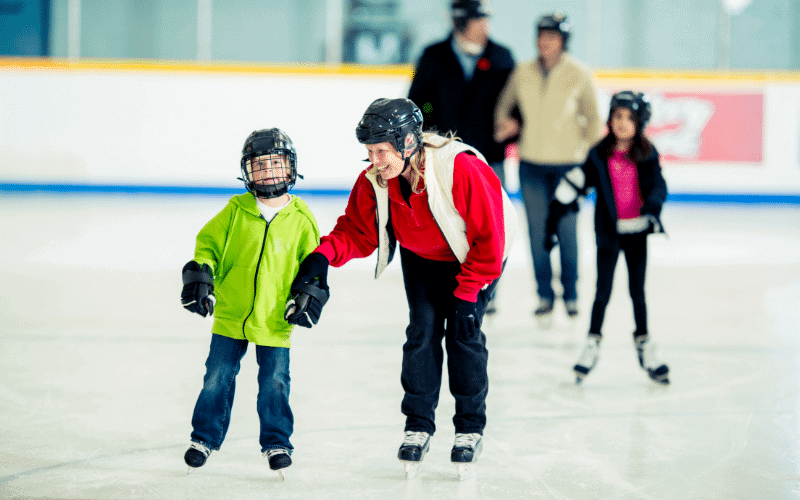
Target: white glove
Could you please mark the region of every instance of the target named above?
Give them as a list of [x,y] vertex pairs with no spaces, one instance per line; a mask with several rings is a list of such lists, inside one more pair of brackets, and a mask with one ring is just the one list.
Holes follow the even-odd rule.
[[585,186],[585,176],[582,168],[578,166],[567,172],[561,180],[555,190],[554,197],[556,200],[564,205],[568,205],[577,199]]

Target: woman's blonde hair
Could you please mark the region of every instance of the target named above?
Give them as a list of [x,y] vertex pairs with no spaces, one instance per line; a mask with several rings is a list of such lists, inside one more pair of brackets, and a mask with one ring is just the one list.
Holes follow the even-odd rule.
[[[444,136],[446,140],[439,144],[435,145],[427,140],[432,136],[440,136],[435,132],[423,132],[422,147],[411,157],[409,162],[411,169],[411,188],[414,193],[418,194],[425,190],[418,187],[424,173],[425,159],[424,157],[426,148],[430,148],[437,149],[445,146],[456,140],[461,140],[451,132],[447,132]],[[377,180],[379,186],[385,188],[389,185],[378,173]]]

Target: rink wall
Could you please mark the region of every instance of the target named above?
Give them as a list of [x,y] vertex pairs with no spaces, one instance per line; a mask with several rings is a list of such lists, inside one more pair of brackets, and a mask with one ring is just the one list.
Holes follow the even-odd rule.
[[[241,191],[239,159],[244,138],[255,129],[278,126],[291,135],[298,151],[299,170],[306,178],[297,183],[298,190],[338,194],[347,192],[359,171],[364,168],[365,150],[354,138],[354,129],[364,109],[377,97],[406,96],[411,74],[410,67],[355,67],[212,65],[147,62],[0,59],[0,191],[52,190],[187,193]],[[654,113],[648,131],[662,154],[664,170],[673,197],[715,201],[772,201],[800,203],[800,73],[738,73],[631,71],[597,71],[598,101],[603,118],[612,92],[629,87],[651,93]],[[516,173],[508,172],[510,192],[516,191]],[[516,163],[510,158],[507,168],[514,169]]]

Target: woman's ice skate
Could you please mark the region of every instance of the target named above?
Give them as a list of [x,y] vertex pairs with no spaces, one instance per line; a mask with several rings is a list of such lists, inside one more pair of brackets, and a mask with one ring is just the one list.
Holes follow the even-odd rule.
[[404,464],[405,474],[407,479],[415,477],[425,455],[429,449],[430,443],[430,434],[424,432],[406,431],[404,440],[398,452],[398,459]]
[[451,462],[457,466],[457,471],[459,480],[464,480],[475,475],[477,464],[476,463],[482,450],[482,435],[477,433],[456,433],[454,445],[451,452]]

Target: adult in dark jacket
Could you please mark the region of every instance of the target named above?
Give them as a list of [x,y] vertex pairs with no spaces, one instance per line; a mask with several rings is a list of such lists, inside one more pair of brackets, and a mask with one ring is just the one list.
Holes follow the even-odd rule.
[[505,186],[503,166],[505,145],[494,140],[494,111],[497,100],[515,63],[510,50],[489,39],[491,9],[485,0],[454,0],[451,5],[453,29],[448,38],[425,48],[415,70],[408,96],[422,111],[426,128],[436,130],[441,133],[453,132],[465,143],[477,149],[492,167]]

